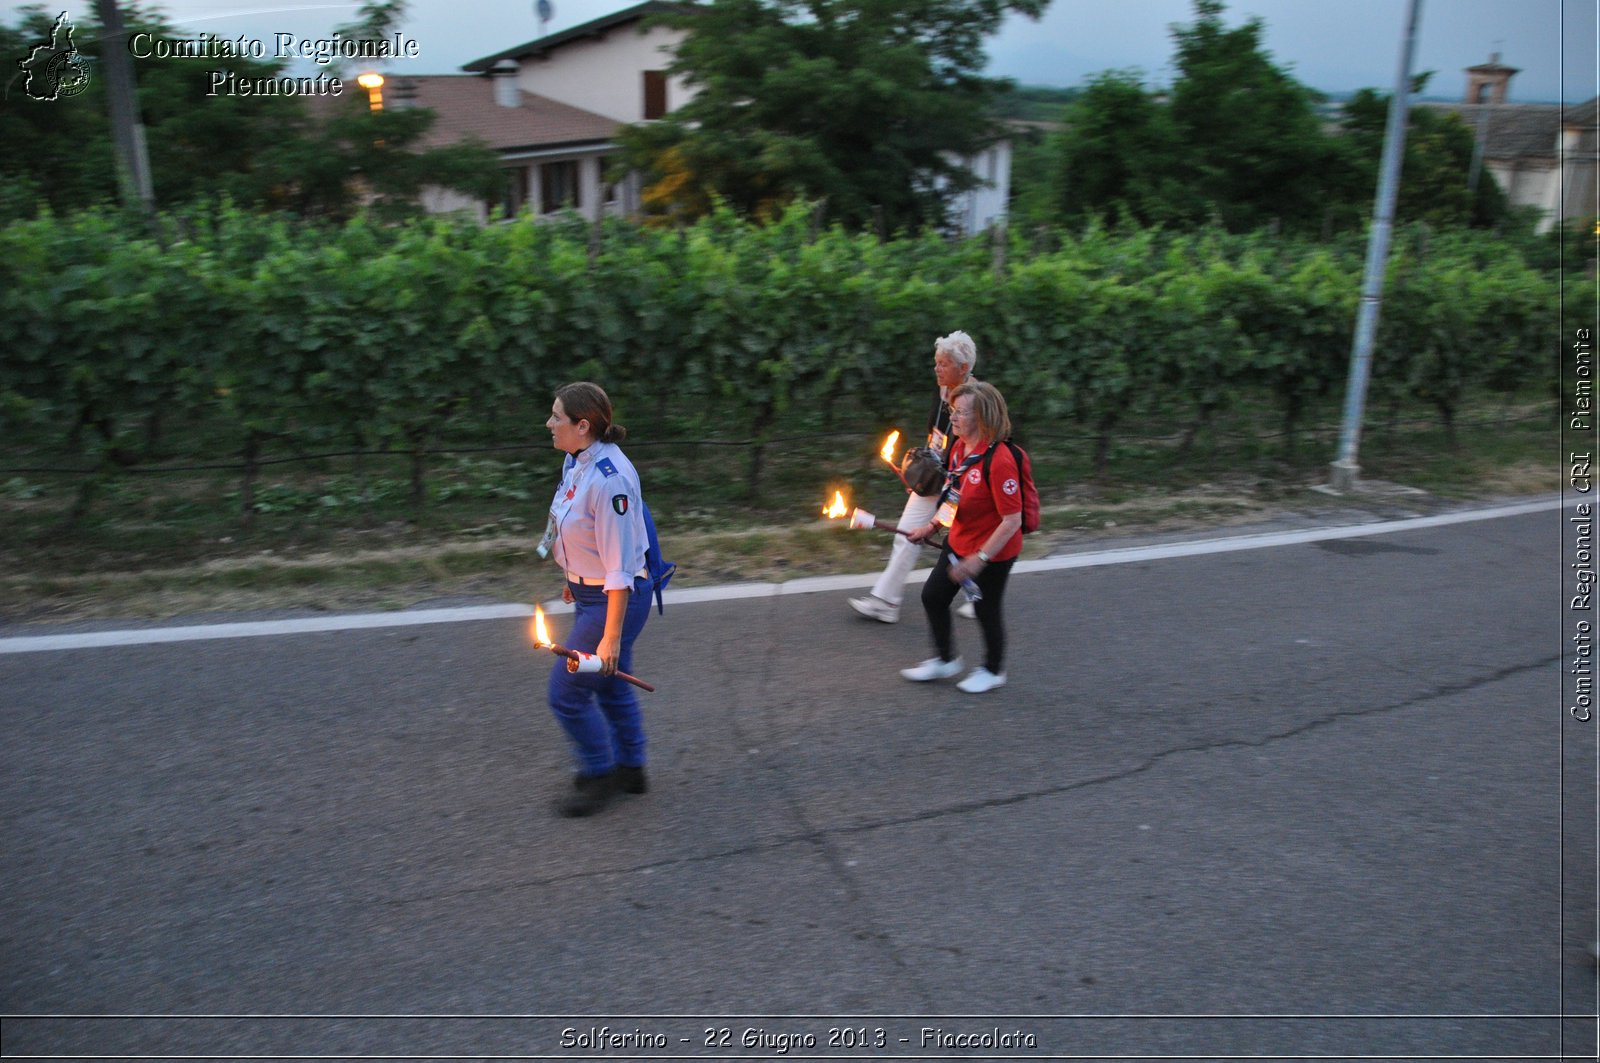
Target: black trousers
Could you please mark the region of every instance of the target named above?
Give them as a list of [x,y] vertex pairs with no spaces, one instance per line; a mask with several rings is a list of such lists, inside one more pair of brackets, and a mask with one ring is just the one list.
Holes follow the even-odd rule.
[[[996,675],[1002,672],[1005,647],[1005,633],[1002,615],[1002,607],[1005,591],[1014,561],[989,562],[974,579],[983,596],[976,604],[976,616],[984,636],[986,652],[984,667]],[[959,560],[946,545],[942,549],[934,568],[923,588],[921,597],[928,619],[935,647],[941,660],[948,661],[955,657],[950,606],[957,596],[962,593],[960,585],[949,578],[949,571],[953,563]]]

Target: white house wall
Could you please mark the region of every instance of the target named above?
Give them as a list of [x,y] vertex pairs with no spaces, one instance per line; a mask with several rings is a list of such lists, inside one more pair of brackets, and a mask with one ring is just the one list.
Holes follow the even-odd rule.
[[427,186],[419,196],[420,206],[429,214],[460,214],[470,217],[481,224],[487,220],[488,210],[485,204],[481,201],[457,191],[436,186]]
[[[630,124],[644,120],[643,70],[665,70],[672,60],[673,49],[686,35],[681,31],[659,26],[641,32],[637,25],[626,25],[614,28],[601,37],[566,42],[546,56],[521,59],[518,82],[521,89]],[[666,104],[669,111],[684,105],[694,94],[680,77],[668,78]]]
[[[1012,157],[1010,140],[1001,140],[973,156],[946,155],[947,160],[971,172],[982,182],[978,187],[953,195],[948,204],[948,222],[960,234],[974,234],[997,225],[1004,225],[1008,213],[1009,185]],[[949,187],[941,180],[941,187]]]
[[1513,207],[1533,207],[1542,212],[1535,231],[1544,232],[1552,229],[1559,214],[1559,184],[1556,167],[1550,162],[1525,160],[1492,160],[1486,165]]

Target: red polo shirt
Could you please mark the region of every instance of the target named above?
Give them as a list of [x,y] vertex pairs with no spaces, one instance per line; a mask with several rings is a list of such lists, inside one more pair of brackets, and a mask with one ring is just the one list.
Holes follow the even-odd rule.
[[[984,473],[985,462],[981,457],[964,475],[960,486],[961,498],[948,539],[951,550],[962,559],[974,555],[990,538],[1005,516],[1021,513],[1023,502],[1020,474],[1010,448],[1002,445],[989,461],[989,476],[987,482]],[[1021,527],[990,559],[996,561],[1012,560],[1020,554],[1022,543]],[[951,468],[958,467],[968,454],[965,443],[957,439],[952,448]],[[973,452],[982,455],[989,445],[977,447]]]

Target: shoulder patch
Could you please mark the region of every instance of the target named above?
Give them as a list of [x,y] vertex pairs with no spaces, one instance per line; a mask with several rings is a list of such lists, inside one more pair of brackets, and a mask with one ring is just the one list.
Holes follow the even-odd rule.
[[601,458],[595,465],[603,475],[608,478],[618,474],[618,470],[610,458]]
[[612,496],[611,501],[611,507],[619,516],[627,514],[629,506],[629,500],[627,494],[617,494]]

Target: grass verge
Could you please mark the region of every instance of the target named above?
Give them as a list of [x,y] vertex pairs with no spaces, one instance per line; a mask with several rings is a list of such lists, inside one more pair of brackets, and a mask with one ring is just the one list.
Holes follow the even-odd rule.
[[[242,529],[231,481],[215,474],[121,479],[102,490],[89,519],[66,524],[77,490],[70,481],[11,478],[0,489],[0,622],[22,623],[117,617],[155,619],[205,613],[292,609],[383,610],[447,600],[534,601],[557,593],[559,574],[533,556],[556,456],[534,451],[513,461],[469,460],[439,469],[427,511],[411,512],[381,474],[368,474],[358,488],[347,470],[323,467],[284,472],[269,485],[252,529]],[[851,501],[891,521],[899,513],[904,491],[876,456],[877,440],[863,435],[788,446],[771,458],[759,501],[745,496],[737,457],[715,447],[631,447],[682,586],[872,572],[880,568],[891,544],[883,533],[855,532],[819,520],[821,504],[836,486],[849,490]],[[1335,441],[1329,432],[1303,437],[1293,452],[1237,426],[1182,452],[1177,438],[1146,439],[1118,447],[1109,477],[1091,482],[1081,439],[1028,438],[1045,505],[1044,529],[1026,542],[1025,558],[1135,533],[1181,531],[1264,521],[1287,514],[1394,511],[1392,494],[1334,500],[1311,489],[1324,481]],[[1363,452],[1363,475],[1413,488],[1401,498],[1408,510],[1558,490],[1562,471],[1553,409],[1533,403],[1513,408],[1500,403],[1471,411],[1454,447],[1426,422],[1391,422],[1369,431]]]

